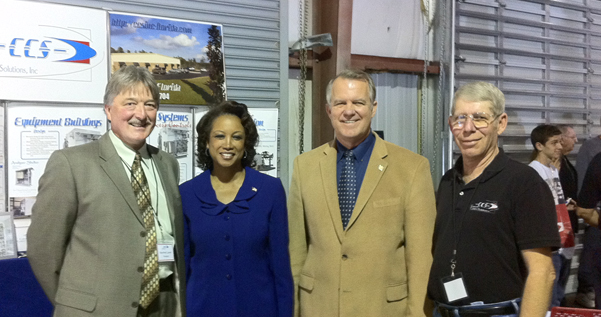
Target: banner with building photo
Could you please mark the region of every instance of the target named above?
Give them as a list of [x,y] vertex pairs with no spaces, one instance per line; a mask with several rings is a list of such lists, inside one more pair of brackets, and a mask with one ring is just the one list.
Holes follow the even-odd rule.
[[[259,135],[259,142],[256,148],[256,154],[251,165],[255,169],[271,176],[277,177],[277,162],[278,138],[277,134],[278,128],[278,108],[248,108],[249,112],[253,118]],[[206,109],[196,110],[195,117],[195,127],[202,117],[207,111]],[[197,175],[202,172],[199,167],[195,167],[195,174]]]
[[44,101],[94,103],[102,103],[104,91],[107,80],[107,11],[74,6],[24,1],[2,0],[0,4],[2,15],[0,22],[0,83],[0,99],[19,101]]
[[102,107],[97,106],[93,107],[81,105],[67,106],[44,106],[18,103],[14,103],[7,106],[7,147],[8,151],[6,168],[8,192],[8,211],[13,214],[15,218],[30,216],[37,192],[39,180],[44,171],[48,158],[56,150],[83,144],[99,139],[106,131],[106,117]]
[[147,140],[147,143],[175,156],[180,166],[180,184],[194,177],[193,172],[195,156],[194,153],[194,143],[192,139],[194,127],[191,109],[179,111],[159,110],[156,119],[156,126]]
[[116,12],[112,12],[109,19],[110,27],[111,73],[126,65],[134,65],[146,68],[151,71],[160,89],[161,104],[196,105],[203,105],[216,103],[224,99],[225,93],[225,77],[222,29],[222,25],[186,20],[172,19],[150,16]]

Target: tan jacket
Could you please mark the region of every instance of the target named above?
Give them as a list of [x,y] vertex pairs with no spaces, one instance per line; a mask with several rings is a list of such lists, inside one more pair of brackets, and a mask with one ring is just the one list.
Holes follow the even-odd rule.
[[336,167],[337,152],[334,141],[299,156],[295,160],[288,207],[289,213],[290,248],[292,270],[295,283],[296,315],[311,317],[421,316],[431,315],[432,309],[426,298],[427,283],[432,260],[431,247],[436,209],[432,180],[427,159],[408,150],[387,142],[376,136],[376,141],[347,230],[343,230],[337,192]]

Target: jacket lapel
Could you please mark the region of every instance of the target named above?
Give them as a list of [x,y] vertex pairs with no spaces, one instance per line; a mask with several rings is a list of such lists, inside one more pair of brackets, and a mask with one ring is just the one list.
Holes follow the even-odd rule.
[[340,242],[342,241],[343,233],[341,214],[338,200],[337,179],[337,164],[336,160],[337,156],[337,152],[334,147],[335,141],[324,148],[323,154],[324,154],[319,163],[326,201],[336,233]]
[[119,190],[124,199],[127,203],[136,217],[137,217],[141,224],[144,224],[141,211],[138,205],[130,182],[127,176],[124,172],[123,164],[113,145],[107,132],[99,139],[100,153],[99,155],[102,161],[101,166],[105,172]]
[[385,159],[388,155],[386,147],[383,140],[378,136],[376,134],[376,140],[374,146],[365,174],[351,217],[347,226],[347,231],[348,231],[364,209],[367,203],[372,195],[382,176],[386,171],[388,163]]

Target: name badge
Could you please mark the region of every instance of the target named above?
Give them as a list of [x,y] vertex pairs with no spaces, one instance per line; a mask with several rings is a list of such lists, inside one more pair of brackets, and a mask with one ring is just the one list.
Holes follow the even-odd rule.
[[464,284],[463,278],[461,273],[457,273],[452,276],[448,276],[441,279],[442,285],[443,285],[448,302],[453,302],[458,300],[467,298],[468,296],[467,291]]
[[161,262],[174,262],[175,259],[174,254],[174,244],[172,243],[157,243],[158,257],[158,261]]

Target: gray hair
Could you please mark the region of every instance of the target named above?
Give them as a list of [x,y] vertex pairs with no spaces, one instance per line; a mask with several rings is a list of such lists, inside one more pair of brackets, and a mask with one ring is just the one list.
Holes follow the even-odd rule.
[[503,93],[494,85],[486,82],[478,81],[476,82],[472,82],[462,86],[455,92],[452,105],[451,114],[454,114],[457,100],[461,99],[472,102],[479,102],[486,101],[490,102],[492,106],[493,116],[498,116],[505,112],[505,98]]
[[568,124],[559,124],[561,125],[557,125],[557,127],[562,133],[563,134],[567,133],[568,129],[573,129],[573,126],[572,126]]
[[355,80],[359,80],[367,83],[369,91],[370,101],[372,105],[375,100],[376,96],[376,89],[373,81],[370,75],[364,71],[353,69],[346,69],[341,72],[334,78],[328,83],[326,90],[326,98],[328,106],[331,106],[332,88],[334,81],[339,78]]
[[112,105],[114,98],[122,92],[128,89],[132,89],[140,83],[142,83],[150,92],[155,102],[159,105],[159,88],[151,73],[145,68],[130,65],[120,69],[113,73],[106,87],[104,97],[104,105]]

